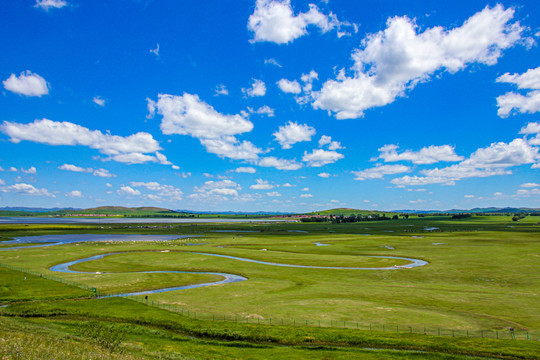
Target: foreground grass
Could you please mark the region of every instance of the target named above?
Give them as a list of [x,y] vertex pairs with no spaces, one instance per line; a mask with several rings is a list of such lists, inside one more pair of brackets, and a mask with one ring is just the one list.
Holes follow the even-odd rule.
[[240,358],[262,359],[276,358],[344,359],[348,358],[389,359],[417,358],[422,359],[460,359],[469,356],[514,359],[536,359],[540,351],[540,345],[536,342],[482,339],[446,338],[425,335],[397,334],[339,329],[321,329],[281,326],[252,325],[229,323],[218,323],[196,320],[120,298],[79,300],[66,300],[35,304],[15,304],[3,309],[0,318],[0,329],[3,339],[17,327],[17,336],[23,337],[38,328],[50,337],[69,340],[53,341],[60,346],[69,348],[71,344],[88,338],[85,328],[95,326],[96,322],[121,329],[124,338],[119,349],[124,356],[143,356],[149,358],[181,359],[186,358],[200,359],[213,358],[225,359]]

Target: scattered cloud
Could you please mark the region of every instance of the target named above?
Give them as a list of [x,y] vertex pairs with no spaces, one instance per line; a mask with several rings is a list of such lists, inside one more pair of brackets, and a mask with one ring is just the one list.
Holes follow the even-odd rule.
[[254,78],[250,88],[242,88],[242,91],[246,96],[251,97],[260,97],[265,95],[266,93],[266,87],[265,83],[261,80],[255,79]]
[[82,198],[83,196],[82,192],[78,190],[73,190],[73,191],[66,193],[65,196],[75,198]]
[[160,54],[160,46],[158,42],[155,49],[150,49],[149,52],[153,54],[158,58],[159,58]]
[[282,68],[282,66],[276,59],[272,58],[267,58],[269,59],[265,59],[264,63],[266,64],[264,65],[272,65],[277,67]]
[[52,194],[45,188],[39,189],[30,184],[23,183],[19,183],[13,185],[0,188],[0,192],[1,191],[5,193],[12,192],[18,193],[22,195],[41,196],[50,197],[55,198],[56,196]]
[[266,105],[264,105],[255,110],[254,109],[249,107],[247,108],[249,113],[254,114],[265,115],[269,117],[273,117],[275,116],[274,111],[275,110]]
[[341,146],[341,143],[336,141],[332,141],[332,139],[330,136],[324,135],[320,138],[320,139],[318,143],[320,148],[326,145],[329,150],[336,150],[345,149],[345,148]]
[[235,173],[249,173],[251,174],[256,173],[256,169],[252,167],[239,167],[233,171],[237,172]]
[[316,133],[316,129],[306,124],[299,124],[295,122],[294,123],[290,121],[285,126],[280,126],[277,132],[272,134],[279,143],[283,149],[290,149],[292,145],[298,142],[307,141],[311,141],[311,137]]
[[332,175],[331,174],[324,172],[320,173],[317,175],[322,178],[328,178]]
[[377,164],[376,167],[359,171],[351,171],[356,176],[354,180],[363,180],[382,179],[386,175],[391,175],[408,172],[411,170],[410,167],[402,165],[383,165]]
[[400,146],[389,144],[378,149],[380,156],[372,160],[380,159],[387,162],[410,161],[415,164],[431,164],[443,161],[448,162],[454,162],[463,160],[464,156],[458,156],[455,152],[454,148],[448,145],[436,146],[432,145],[428,147],[425,147],[418,151],[406,150],[398,154],[397,150]]
[[265,157],[260,159],[256,164],[263,167],[273,167],[279,170],[297,170],[303,167],[303,164],[296,162],[296,160],[281,159],[271,156]]
[[247,140],[240,142],[235,136],[242,133],[249,132],[253,129],[253,123],[240,115],[225,115],[218,112],[211,106],[203,101],[196,95],[185,93],[181,96],[159,94],[157,103],[147,98],[149,111],[152,116],[157,111],[162,117],[160,128],[163,133],[167,135],[177,134],[184,135],[189,135],[198,139],[208,152],[213,153],[223,158],[227,157],[232,159],[251,160],[258,160],[258,154],[263,151]]
[[540,187],[540,184],[532,182],[528,183],[525,183],[520,185],[520,187],[527,188],[531,188]]
[[214,91],[215,95],[214,93],[215,96],[222,95],[229,95],[229,92],[225,85],[221,84],[220,84],[218,85],[217,85]]
[[219,181],[207,181],[200,187],[194,187],[194,191],[193,194],[189,195],[188,198],[196,200],[205,201],[221,201],[229,199],[228,197],[232,197],[238,199],[239,195],[238,191],[242,189],[240,185],[233,181],[229,180],[221,180]]
[[[18,143],[25,140],[43,144],[58,146],[59,145],[77,145],[86,146],[99,151],[103,154],[108,155],[110,160],[129,164],[153,162],[164,164],[170,164],[163,155],[158,152],[161,148],[156,140],[149,133],[141,132],[125,137],[107,134],[105,134],[98,130],[91,130],[82,126],[69,122],[58,122],[46,119],[42,119],[26,124],[22,124],[5,121],[0,125],[0,131],[10,137],[10,141],[14,143]],[[154,153],[150,155],[144,153]]]
[[497,82],[510,83],[516,85],[520,89],[532,90],[523,95],[515,92],[509,92],[501,96],[497,97],[498,115],[503,118],[507,117],[513,113],[535,113],[540,111],[540,67],[534,69],[530,69],[522,74],[512,74],[506,73],[496,79]]
[[257,190],[269,190],[274,188],[274,185],[270,184],[267,180],[260,179],[256,179],[256,184],[250,186],[250,189]]
[[20,73],[18,77],[12,73],[3,83],[5,89],[14,93],[31,97],[40,97],[49,94],[49,89],[48,84],[43,77],[37,74],[32,73],[29,69]]
[[99,106],[104,107],[106,102],[107,101],[100,96],[95,96],[92,101]]
[[317,6],[313,4],[309,4],[309,11],[295,15],[291,6],[290,0],[257,0],[255,9],[248,19],[248,29],[253,32],[254,37],[251,42],[273,42],[277,44],[286,44],[306,34],[308,25],[313,25],[319,28],[321,32],[325,33],[335,28],[340,24],[336,16],[332,13],[326,15],[320,12]]
[[272,191],[274,192],[269,192],[268,191],[267,196],[272,197],[281,197],[282,195],[282,194],[276,191]]
[[310,153],[305,151],[301,161],[307,162],[307,165],[311,167],[320,167],[328,164],[333,163],[345,157],[344,155],[335,151],[329,150],[319,149],[315,149]]
[[419,34],[417,24],[406,16],[389,18],[386,29],[377,33],[367,35],[363,42],[363,47],[352,54],[354,65],[352,69],[353,75],[347,76],[344,69],[340,70],[336,80],[328,80],[315,95],[314,108],[331,111],[338,119],[361,118],[367,109],[384,106],[403,96],[421,82],[427,82],[436,72],[443,71],[454,73],[473,63],[492,65],[502,56],[502,50],[511,47],[521,39],[524,29],[518,22],[510,23],[515,13],[513,8],[506,9],[501,5],[497,5],[492,8],[488,7],[467,19],[462,26],[447,30],[439,26],[427,29]]
[[287,93],[299,94],[302,90],[300,84],[295,80],[291,81],[286,79],[280,79],[277,83],[279,88],[284,92]]
[[138,187],[143,187],[150,191],[157,192],[151,195],[150,199],[156,201],[177,201],[182,200],[183,193],[180,189],[175,187],[171,185],[164,185],[157,182],[130,182],[130,185],[135,188]]
[[43,9],[43,10],[47,11],[53,8],[61,8],[67,6],[67,2],[63,0],[36,0],[34,7]]
[[301,194],[300,197],[303,198],[311,198],[314,196],[311,194]]
[[129,186],[121,186],[121,187],[118,191],[117,189],[117,194],[121,195],[130,196],[137,196],[141,195],[141,192],[138,190],[136,190]]

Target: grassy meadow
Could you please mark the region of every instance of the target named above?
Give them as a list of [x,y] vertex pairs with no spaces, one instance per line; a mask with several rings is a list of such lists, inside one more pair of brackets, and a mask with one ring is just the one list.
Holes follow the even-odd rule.
[[[242,358],[455,358],[463,355],[511,358],[536,358],[540,336],[540,254],[539,217],[530,216],[515,223],[507,216],[474,216],[470,218],[428,217],[343,224],[316,223],[172,224],[143,227],[139,225],[0,225],[0,240],[23,236],[62,234],[167,234],[190,235],[195,237],[164,242],[112,242],[84,243],[4,251],[0,241],[0,264],[44,274],[43,278],[0,267],[0,303],[9,305],[0,309],[0,337],[12,345],[26,336],[36,326],[68,348],[91,335],[78,331],[92,321],[100,322],[105,332],[121,326],[123,353],[114,352],[118,358]],[[139,273],[163,270],[230,273],[246,277],[248,281],[147,295],[149,300],[167,308],[199,314],[197,319],[121,298],[92,299],[92,292],[44,278],[51,276],[94,287],[101,293],[122,293],[218,281],[221,277],[210,274]],[[460,332],[495,331],[508,338],[509,328],[530,333],[532,341],[474,339],[350,329],[356,323],[361,328],[436,328]],[[196,253],[220,254],[274,263],[334,267],[389,267],[406,264],[405,260],[370,257],[387,256],[420,259],[429,262],[425,266],[409,269],[379,270],[323,269],[280,267]],[[48,270],[54,265],[95,255],[122,253],[74,265],[71,269],[90,273],[59,273]],[[348,329],[315,327],[320,320],[324,326],[346,324]],[[98,352],[106,345],[91,342]],[[223,317],[240,321],[209,321]],[[366,350],[365,347],[398,351]]]

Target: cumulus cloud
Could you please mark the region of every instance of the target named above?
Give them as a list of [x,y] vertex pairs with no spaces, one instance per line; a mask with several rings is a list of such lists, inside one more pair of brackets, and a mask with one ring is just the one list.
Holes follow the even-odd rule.
[[380,159],[386,162],[409,161],[415,164],[431,164],[443,161],[448,162],[456,162],[464,159],[464,157],[456,155],[454,148],[448,145],[436,146],[432,145],[428,147],[425,147],[418,151],[406,150],[400,153],[396,152],[399,146],[390,144],[377,149],[380,153],[379,157],[375,158],[374,160]]
[[313,4],[309,4],[309,11],[295,15],[291,6],[290,0],[257,0],[255,9],[248,19],[248,29],[253,32],[254,37],[252,42],[273,42],[279,44],[286,44],[306,34],[308,25],[313,25],[319,28],[321,32],[325,33],[341,25],[333,13],[326,15],[320,12],[317,6]]
[[272,191],[274,192],[269,192],[268,191],[267,196],[272,197],[281,197],[282,195],[282,194],[276,191]]
[[306,164],[311,167],[319,167],[323,166],[327,164],[333,163],[345,157],[344,155],[335,151],[330,150],[318,149],[314,149],[311,153],[305,152],[301,160],[308,163]]
[[82,198],[83,196],[82,192],[78,190],[73,190],[73,191],[66,193],[65,196],[69,197],[78,198]]
[[386,105],[393,102],[397,98],[405,95],[406,91],[414,88],[418,83],[428,81],[436,72],[445,71],[454,73],[473,63],[492,65],[502,56],[502,51],[516,44],[521,38],[524,28],[517,22],[511,23],[515,9],[504,9],[502,5],[497,5],[493,8],[487,7],[466,20],[462,26],[447,30],[439,26],[427,29],[420,33],[414,21],[405,16],[389,18],[386,29],[377,33],[368,35],[363,42],[363,47],[355,51],[352,56],[354,63],[352,76],[347,76],[343,68],[335,80],[328,80],[319,92],[314,94],[315,100],[312,104],[314,108],[327,110],[334,113],[338,119],[357,118],[362,117],[365,110]]
[[121,195],[130,196],[137,196],[141,195],[141,192],[138,190],[136,190],[129,186],[121,186],[121,187],[118,191],[117,189],[117,194]]
[[147,98],[149,111],[152,116],[156,110],[163,117],[160,126],[163,133],[167,135],[175,134],[188,135],[199,139],[208,152],[213,153],[221,157],[227,157],[232,159],[255,160],[262,151],[249,141],[240,141],[234,136],[242,133],[249,132],[253,129],[253,123],[240,115],[229,115],[221,114],[208,104],[195,95],[185,93],[181,96],[159,94],[157,103]]
[[256,179],[256,184],[250,186],[250,189],[259,190],[269,190],[274,188],[274,185],[270,184],[267,180],[260,179]]
[[104,107],[106,102],[107,101],[100,96],[95,96],[92,101],[99,106]]
[[537,122],[533,123],[529,123],[521,129],[519,133],[522,134],[539,134],[540,132],[540,122]]
[[539,159],[538,148],[531,146],[525,139],[515,139],[509,143],[500,142],[494,143],[487,147],[479,149],[472,153],[469,158],[457,164],[447,167],[422,170],[421,173],[425,176],[408,176],[394,179],[390,182],[396,185],[418,185],[435,184],[454,185],[456,181],[467,178],[478,177],[486,177],[500,175],[507,175],[513,172],[507,169],[510,167],[534,163]]
[[256,173],[256,169],[252,167],[240,167],[234,170],[234,171],[238,173],[249,173],[251,174]]
[[272,134],[279,143],[283,149],[290,149],[292,145],[298,142],[307,141],[311,141],[311,137],[316,133],[316,129],[306,124],[299,124],[295,122],[294,123],[290,121],[290,122],[283,126],[280,126],[277,132]]
[[407,172],[411,171],[410,167],[402,165],[382,165],[378,164],[376,167],[368,169],[357,171],[351,171],[356,176],[354,180],[363,180],[382,179],[386,175],[390,175]]
[[116,177],[116,175],[109,172],[109,170],[101,168],[97,169],[80,167],[72,164],[63,164],[63,165],[59,167],[59,169],[67,171],[78,172],[91,173],[95,176],[106,178]]
[[30,184],[23,183],[19,183],[13,185],[0,188],[0,192],[1,191],[5,193],[10,192],[15,192],[24,195],[38,196],[55,197],[55,195],[50,193],[46,188],[39,189]]
[[503,118],[508,116],[513,113],[535,113],[540,111],[540,67],[534,69],[530,69],[522,74],[512,74],[506,73],[496,79],[497,82],[510,83],[516,85],[520,89],[526,89],[531,90],[524,95],[513,92],[509,92],[501,96],[497,97],[498,115]]
[[22,168],[21,171],[22,173],[29,174],[35,174],[37,173],[37,169],[33,166],[29,167],[31,168],[26,169]]
[[221,201],[229,199],[228,197],[232,197],[238,199],[239,195],[238,191],[242,189],[240,185],[235,182],[231,180],[227,180],[215,181],[206,181],[202,186],[198,187],[194,187],[194,192],[188,196],[188,198],[197,200],[208,201]]
[[318,143],[320,148],[326,145],[329,150],[335,150],[344,149],[344,147],[342,147],[340,142],[334,141],[333,141],[331,137],[326,135],[323,135],[320,139]]
[[257,165],[264,167],[273,167],[279,170],[297,170],[303,167],[303,165],[295,160],[283,159],[277,158],[273,156],[263,157],[258,160]]
[[525,183],[520,185],[520,187],[529,188],[531,188],[540,187],[540,184],[532,182],[528,182],[530,183]]
[[275,116],[274,111],[275,110],[266,105],[264,105],[262,106],[255,110],[255,109],[249,107],[247,108],[249,113],[252,114],[254,114],[265,115],[269,117],[273,117]]
[[[156,192],[156,194],[151,194],[153,195],[149,198],[155,201],[177,201],[182,200],[183,193],[180,189],[175,187],[171,185],[164,185],[157,182],[130,182],[130,185],[135,188],[137,187],[141,187],[145,188],[150,191]],[[146,195],[148,197],[150,196]]]
[[32,73],[29,69],[20,73],[18,77],[14,74],[11,74],[3,83],[5,89],[14,93],[31,97],[32,96],[40,97],[49,93],[49,89],[48,84],[43,77],[37,74]]
[[[10,141],[14,143],[18,143],[25,140],[49,145],[69,145],[73,146],[77,145],[86,146],[99,151],[103,154],[108,155],[109,159],[124,163],[132,164],[139,163],[154,162],[162,164],[171,164],[166,159],[164,155],[158,152],[161,148],[156,140],[149,133],[141,132],[125,137],[115,135],[105,134],[98,130],[91,130],[82,126],[69,122],[57,122],[46,119],[42,119],[26,124],[22,124],[5,121],[0,125],[0,131],[10,137]],[[145,153],[153,153],[151,156]]]
[[67,2],[63,0],[36,0],[34,7],[44,9],[42,10],[48,11],[49,9],[56,8],[61,8],[67,6]]
[[328,178],[332,175],[331,174],[324,172],[320,173],[317,175],[322,178]]
[[250,88],[242,88],[242,91],[246,96],[251,97],[260,97],[265,95],[266,93],[266,87],[265,83],[261,80],[255,79],[254,78]]
[[303,198],[310,198],[314,196],[311,194],[301,194],[300,197]]
[[214,91],[215,95],[229,95],[229,92],[225,85],[221,84],[217,85]]
[[277,83],[279,88],[284,92],[287,93],[299,94],[302,90],[300,84],[295,80],[291,81],[286,79],[280,79]]

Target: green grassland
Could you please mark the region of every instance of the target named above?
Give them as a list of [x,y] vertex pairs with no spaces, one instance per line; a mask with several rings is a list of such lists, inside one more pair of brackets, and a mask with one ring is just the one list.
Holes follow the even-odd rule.
[[[540,254],[539,217],[530,216],[515,223],[507,216],[477,216],[458,220],[443,216],[345,224],[314,223],[230,224],[171,224],[148,228],[127,224],[106,226],[36,225],[0,225],[0,241],[24,235],[89,233],[162,234],[194,235],[198,237],[162,242],[84,243],[0,252],[0,263],[49,275],[97,288],[102,293],[130,292],[215,281],[221,277],[208,274],[143,274],[139,271],[169,270],[230,273],[245,276],[248,281],[148,295],[149,301],[207,316],[201,320],[120,298],[88,299],[91,295],[85,290],[0,267],[0,304],[10,304],[0,310],[0,332],[13,334],[9,343],[21,341],[36,326],[68,349],[86,336],[75,331],[90,321],[100,321],[108,327],[123,326],[127,337],[121,342],[127,353],[116,355],[153,358],[165,347],[168,358],[450,358],[443,354],[519,358],[534,358],[539,352],[538,341],[524,341],[452,338],[425,335],[295,326],[291,324],[341,323],[358,324],[362,327],[438,328],[462,331],[492,330],[508,335],[508,328],[529,331],[533,340],[540,336]],[[288,268],[208,256],[195,253],[221,254],[269,262],[303,265],[356,267],[383,267],[405,264],[403,260],[375,258],[369,256],[393,256],[420,259],[430,262],[425,266],[411,269],[375,270]],[[55,273],[48,270],[53,265],[94,255],[118,252],[127,252],[76,265],[71,268],[91,274]],[[244,319],[248,324],[208,321],[214,316]],[[279,347],[264,340],[265,335],[286,347]],[[363,347],[399,350],[394,352],[367,350]],[[281,319],[288,325],[267,325],[272,318],[275,324]],[[330,246],[315,246],[316,241]],[[5,329],[23,329],[15,333]],[[179,325],[172,328],[167,321]]]

